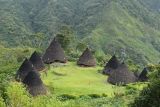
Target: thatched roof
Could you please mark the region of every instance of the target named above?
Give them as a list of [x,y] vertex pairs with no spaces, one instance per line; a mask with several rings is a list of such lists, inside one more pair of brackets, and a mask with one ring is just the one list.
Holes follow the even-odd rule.
[[19,81],[23,81],[24,79],[30,71],[34,70],[34,67],[32,63],[26,58],[22,64],[17,72],[16,76],[16,80]]
[[47,92],[45,86],[44,86],[39,74],[37,73],[39,72],[32,71],[28,73],[28,74],[23,81],[24,84],[26,85],[28,90],[30,94],[34,96],[41,95],[45,95]]
[[31,54],[30,60],[34,66],[37,71],[41,71],[45,69],[45,66],[41,58],[40,54],[35,51],[32,55]]
[[63,49],[62,48],[60,44],[56,39],[55,37],[54,39],[51,43],[49,47],[47,49],[45,53],[45,55],[44,53],[42,60],[43,58],[44,63],[49,64],[56,62],[66,63],[67,60]]
[[104,68],[103,73],[103,74],[110,75],[112,71],[113,72],[116,68],[117,69],[120,64],[120,63],[115,55],[112,56],[112,57],[108,62]]
[[139,78],[140,72],[134,72],[134,75],[138,78]]
[[139,81],[142,81],[143,82],[148,80],[147,73],[148,75],[148,71],[147,68],[144,68],[140,75],[139,74],[139,79],[138,77]]
[[129,83],[132,83],[137,81],[137,79],[133,73],[131,72],[129,72],[128,68],[125,64],[121,64],[115,71],[111,73],[108,79],[108,82],[115,85],[125,85]]
[[77,62],[78,65],[82,66],[86,66],[91,67],[92,66],[96,66],[96,60],[93,56],[90,50],[88,49],[90,48],[87,48],[80,57],[78,61]]

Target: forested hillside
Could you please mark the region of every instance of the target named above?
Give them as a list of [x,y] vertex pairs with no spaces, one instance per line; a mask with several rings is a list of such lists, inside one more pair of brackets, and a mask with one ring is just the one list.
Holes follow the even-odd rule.
[[104,54],[112,54],[115,52],[120,56],[122,48],[126,50],[127,57],[133,60],[137,63],[145,63],[152,62],[157,63],[160,56],[160,37],[160,18],[158,0],[151,1],[149,0],[0,0],[0,39],[2,44],[9,47],[19,46],[26,45],[32,47],[36,47],[35,42],[37,43],[40,41],[41,45],[37,45],[42,47],[46,47],[52,38],[58,33],[68,33],[63,30],[66,30],[72,34],[80,42],[75,42],[74,45],[82,44],[89,45],[93,49]]

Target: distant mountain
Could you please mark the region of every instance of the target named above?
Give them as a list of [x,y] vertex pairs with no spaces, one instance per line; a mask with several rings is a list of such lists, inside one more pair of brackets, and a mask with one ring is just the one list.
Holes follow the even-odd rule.
[[7,42],[8,46],[26,45],[30,42],[30,38],[34,39],[33,34],[40,32],[44,33],[46,37],[44,41],[48,41],[55,34],[60,30],[61,26],[66,25],[70,27],[74,32],[78,39],[88,44],[92,48],[96,50],[102,50],[106,53],[113,54],[115,50],[119,56],[123,47],[126,51],[127,56],[133,60],[138,63],[143,63],[152,62],[157,63],[159,59],[160,55],[160,16],[159,12],[160,6],[159,0],[0,0],[0,40]]

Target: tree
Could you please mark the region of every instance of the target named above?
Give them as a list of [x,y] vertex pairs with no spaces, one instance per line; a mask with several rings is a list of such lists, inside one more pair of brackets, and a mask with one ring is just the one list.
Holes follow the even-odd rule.
[[75,38],[74,33],[71,28],[65,25],[66,26],[62,26],[56,36],[61,45],[63,49],[67,51],[71,50],[74,46],[75,42]]
[[154,71],[151,76],[152,77],[151,79],[151,83],[148,84],[148,87],[144,88],[140,94],[135,100],[133,104],[131,104],[131,107],[159,107],[160,101],[160,77],[159,79],[160,75],[160,65],[159,65],[155,67],[154,68],[153,72]]
[[40,48],[44,47],[46,39],[45,41],[45,35],[44,34],[39,32],[40,33],[36,33],[32,35],[31,34],[29,38],[31,39],[29,41],[32,43],[30,45],[36,48],[42,49]]

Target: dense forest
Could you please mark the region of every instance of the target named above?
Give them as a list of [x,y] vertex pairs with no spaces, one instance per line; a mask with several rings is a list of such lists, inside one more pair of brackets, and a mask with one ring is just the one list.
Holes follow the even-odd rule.
[[[0,0],[0,78],[0,106],[19,107],[30,107],[82,107],[83,104],[87,107],[120,107],[124,106],[143,107],[158,107],[160,94],[158,90],[159,88],[160,56],[160,0]],[[44,65],[48,68],[47,77],[45,73],[40,74],[42,79],[49,91],[47,96],[41,96],[34,98],[27,92],[25,86],[15,81],[15,76],[18,69],[23,62],[25,58],[29,58],[35,50],[42,56],[47,52],[47,48],[55,37],[59,42],[64,50],[68,64],[64,65]],[[139,82],[127,85],[128,86],[116,86],[105,83],[108,76],[100,74],[103,68],[113,55],[116,55],[120,62],[125,62],[131,72],[135,74],[139,74],[145,66],[150,71],[148,74],[149,81],[145,82]],[[77,67],[75,63],[81,54],[86,48],[90,49],[97,63],[97,66],[92,68],[83,68]],[[90,78],[86,77],[91,74]],[[91,84],[95,82],[95,85]],[[60,82],[63,84],[58,84]]]

